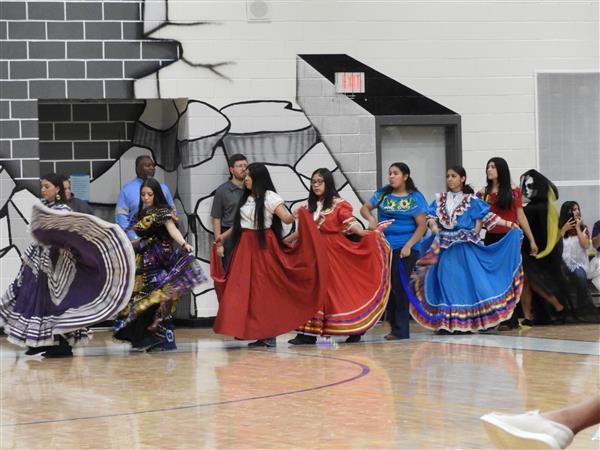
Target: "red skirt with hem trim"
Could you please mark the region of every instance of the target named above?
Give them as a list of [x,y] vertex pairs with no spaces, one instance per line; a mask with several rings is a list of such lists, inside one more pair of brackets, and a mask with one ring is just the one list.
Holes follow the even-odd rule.
[[353,242],[340,233],[321,233],[329,259],[330,266],[329,281],[323,309],[296,331],[301,333],[315,335],[341,335],[364,334],[377,323],[386,308],[391,285],[390,274],[390,265],[391,249],[382,232],[376,231],[363,237],[360,242]]
[[238,243],[232,255],[228,272],[224,271],[221,260],[214,249],[211,259],[211,272],[219,302],[219,307],[213,328],[216,333],[243,339],[262,339],[279,335],[290,331],[302,325],[322,308],[322,301],[327,292],[328,262],[326,252],[318,253],[318,248],[322,248],[319,231],[306,212],[301,210],[299,214],[299,236],[297,245],[292,248],[281,246],[272,230],[265,230],[266,244],[264,248],[260,247],[257,230],[243,230]]

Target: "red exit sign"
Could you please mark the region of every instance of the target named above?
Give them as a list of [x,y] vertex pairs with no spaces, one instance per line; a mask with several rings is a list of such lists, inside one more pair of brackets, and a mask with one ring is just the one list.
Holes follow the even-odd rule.
[[365,76],[364,72],[335,72],[335,84],[337,93],[365,93]]

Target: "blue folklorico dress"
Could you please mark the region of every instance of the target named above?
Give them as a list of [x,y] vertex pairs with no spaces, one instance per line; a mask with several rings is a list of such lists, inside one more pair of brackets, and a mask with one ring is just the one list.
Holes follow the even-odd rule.
[[465,332],[483,330],[493,327],[511,316],[522,292],[523,280],[521,250],[522,230],[512,229],[500,241],[485,247],[474,229],[479,219],[487,229],[494,227],[499,217],[490,212],[489,206],[474,195],[450,192],[437,194],[428,211],[428,217],[437,220],[440,231],[433,239],[430,248],[419,261],[412,277],[415,294],[411,299],[410,312],[415,320],[428,329]]

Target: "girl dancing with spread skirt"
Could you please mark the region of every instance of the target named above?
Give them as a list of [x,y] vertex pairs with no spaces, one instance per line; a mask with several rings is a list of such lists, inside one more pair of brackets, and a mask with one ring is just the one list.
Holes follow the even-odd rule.
[[[292,249],[282,242],[282,222],[289,224],[294,222],[294,216],[288,212],[283,200],[276,192],[267,168],[261,163],[249,164],[244,182],[245,188],[232,227],[216,240],[211,259],[211,272],[219,301],[219,308],[214,326],[215,332],[241,339],[256,339],[250,346],[276,346],[275,337],[301,326],[320,311],[327,291],[328,260],[327,253],[318,251],[322,246],[318,229],[306,210],[299,211],[299,232],[297,244]],[[227,273],[223,269],[221,258],[224,240],[232,238],[236,242]]]
[[58,174],[46,174],[41,179],[42,203],[33,205],[30,228],[34,240],[22,257],[22,265],[16,279],[11,284],[0,300],[0,323],[11,342],[17,345],[30,347],[25,354],[43,353],[44,357],[64,357],[73,356],[71,346],[85,343],[88,339],[88,326],[107,320],[112,320],[125,305],[132,292],[135,271],[133,250],[125,233],[117,226],[86,214],[72,213],[67,205],[62,180]]
[[171,350],[177,349],[173,328],[172,314],[179,298],[187,294],[197,285],[207,280],[199,263],[191,253],[193,249],[185,240],[177,227],[177,218],[174,211],[169,205],[158,181],[150,177],[142,183],[140,191],[141,205],[137,220],[132,228],[140,238],[133,242],[136,249],[136,277],[133,295],[115,323],[114,337],[118,340],[130,342],[133,349],[154,351]]
[[510,317],[521,295],[523,276],[521,261],[521,247],[522,231],[513,228],[500,242],[485,246],[480,241],[480,232],[482,225],[491,228],[497,224],[510,228],[517,227],[514,223],[500,218],[491,212],[489,205],[477,198],[466,183],[466,171],[460,166],[455,166],[447,170],[448,192],[439,193],[429,207],[428,224],[436,236],[426,254],[418,261],[416,270],[412,277],[416,295],[411,297],[410,312],[414,319],[425,327],[436,331],[455,332],[469,332],[491,328]]
[[[321,233],[323,245],[329,259],[329,282],[322,310],[299,329],[297,336],[288,342],[295,345],[316,343],[316,335],[348,335],[347,343],[358,342],[363,334],[375,325],[385,310],[390,288],[390,277],[389,266],[391,250],[381,231],[374,232],[366,231],[353,215],[350,203],[342,199],[335,188],[333,176],[327,168],[316,169],[311,178],[311,188],[306,208],[311,215]],[[351,234],[362,236],[361,242],[353,242],[346,236]],[[297,232],[285,239],[291,242],[297,238]]]

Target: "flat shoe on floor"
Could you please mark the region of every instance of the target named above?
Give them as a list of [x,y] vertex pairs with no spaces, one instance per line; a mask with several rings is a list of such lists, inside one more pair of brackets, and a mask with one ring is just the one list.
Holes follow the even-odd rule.
[[53,346],[41,346],[37,347],[30,347],[26,350],[24,354],[27,355],[34,355],[48,351]]
[[248,347],[252,348],[263,347],[274,347],[276,346],[276,342],[274,340],[272,341],[268,339],[264,339],[266,340],[259,340],[252,342],[248,344]]
[[316,343],[317,339],[315,336],[311,336],[302,334],[298,334],[287,342],[293,345],[312,345]]
[[390,333],[384,336],[385,341],[386,340],[397,340],[406,339],[397,336],[391,333]]
[[543,449],[560,450],[566,448],[571,442],[573,438],[573,433],[568,427],[547,419],[540,415],[538,411],[531,411],[524,414],[510,415],[495,413],[490,413],[481,417],[487,435],[498,449]]
[[73,355],[72,351],[70,348],[64,349],[66,348],[61,348],[58,346],[56,346],[49,349],[44,353],[42,355],[43,357],[48,358],[55,358],[72,357]]

